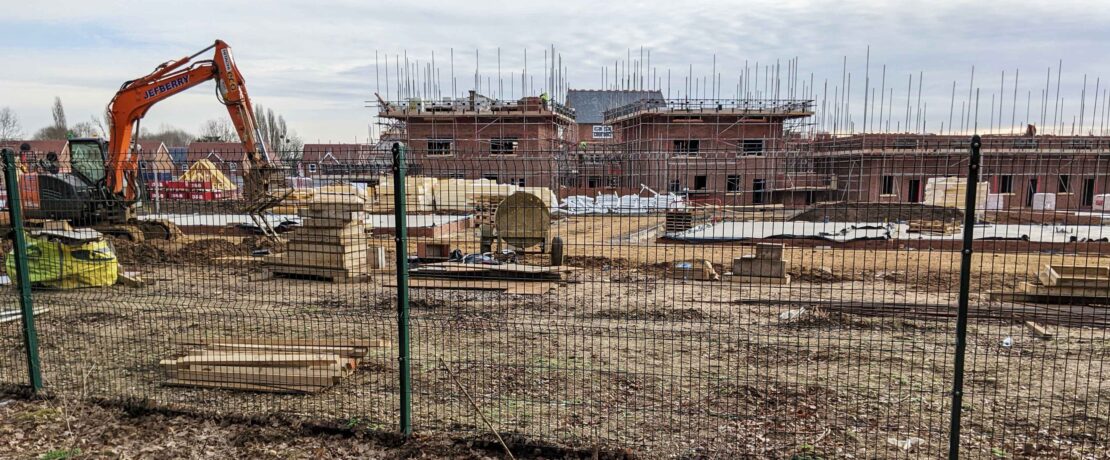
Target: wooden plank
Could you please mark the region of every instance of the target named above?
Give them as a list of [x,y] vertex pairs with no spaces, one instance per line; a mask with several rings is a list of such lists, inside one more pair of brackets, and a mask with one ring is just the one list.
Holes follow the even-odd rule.
[[367,251],[367,247],[365,240],[356,243],[346,244],[334,244],[319,242],[305,242],[294,240],[289,243],[286,252],[289,253],[301,252],[314,253],[339,254],[349,254]]
[[313,201],[302,207],[313,210],[330,211],[345,211],[352,212],[365,211],[368,204],[359,199],[351,199],[347,196],[339,196],[334,199],[330,199],[327,197],[318,197]]
[[[556,283],[548,282],[500,280],[465,280],[426,278],[412,278],[409,284],[410,288],[426,289],[469,290],[503,291],[508,294],[523,295],[542,295],[556,287]],[[384,284],[385,287],[396,287],[396,282]]]
[[215,365],[246,365],[264,367],[281,367],[335,364],[333,363],[343,364],[340,357],[335,354],[313,354],[309,353],[235,352],[210,351],[202,355],[188,355],[173,359],[168,359],[160,361],[161,366],[169,368],[180,368],[186,366],[198,364]]
[[309,346],[276,345],[256,344],[225,343],[216,342],[208,345],[206,348],[210,350],[251,350],[284,352],[324,352],[335,353],[344,357],[350,357],[361,358],[366,356],[369,350],[364,347],[343,347]]
[[786,285],[790,284],[791,278],[789,274],[785,274],[781,277],[769,277],[753,276],[731,275],[725,275],[724,280],[736,283],[754,284],[777,285]]
[[358,281],[367,279],[366,273],[365,269],[343,269],[282,265],[272,265],[268,268],[276,276],[297,276],[321,278],[336,282]]
[[302,227],[307,228],[353,228],[364,227],[365,223],[360,220],[351,221],[350,219],[338,218],[312,217],[314,218],[307,218],[302,221]]
[[391,341],[383,339],[308,339],[275,337],[259,338],[221,338],[205,339],[186,336],[177,339],[173,342],[183,345],[205,345],[217,343],[254,344],[279,346],[342,347],[377,348],[390,347]]
[[365,225],[351,225],[353,226],[331,228],[325,227],[300,227],[295,229],[292,233],[291,239],[303,239],[313,240],[322,237],[337,238],[365,238],[366,231],[369,227]]
[[344,254],[336,254],[305,252],[288,252],[275,256],[269,257],[265,260],[268,265],[284,266],[314,267],[351,270],[360,269],[365,269],[368,264],[367,254],[363,251]]
[[[10,310],[0,313],[0,324],[9,322],[20,321],[22,318],[21,310],[17,309],[13,310]],[[37,316],[43,313],[49,312],[51,309],[43,307],[44,308],[35,308],[33,311],[33,316]]]
[[1033,336],[1037,338],[1047,340],[1052,339],[1054,335],[1048,331],[1042,326],[1033,321],[1029,320],[1023,321],[1024,326],[1028,329]]
[[524,283],[513,283],[505,292],[506,294],[519,295],[540,295],[545,294],[550,291],[555,287],[556,283],[530,282],[526,282]]
[[445,270],[478,270],[503,271],[533,273],[560,273],[581,270],[580,268],[564,266],[542,266],[518,264],[511,263],[495,265],[471,264],[460,262],[444,262],[422,265],[421,268],[426,267],[432,267],[441,268]]
[[278,374],[271,374],[251,371],[250,368],[237,368],[242,370],[238,372],[228,372],[216,370],[175,369],[167,371],[167,377],[173,379],[221,383],[242,383],[266,385],[291,386],[329,386],[339,382],[343,375],[333,375],[328,370],[318,369],[296,369],[304,373]]
[[318,219],[320,218],[353,221],[364,221],[367,215],[363,212],[354,210],[334,209],[326,206],[318,207],[313,206],[308,208],[302,208],[298,209],[298,215],[307,219]]
[[[413,278],[409,280],[409,288],[416,288],[442,289],[455,290],[507,290],[514,281],[494,280],[462,280],[448,279],[426,278]],[[389,281],[384,284],[385,287],[396,287],[396,281]]]
[[1044,286],[1025,282],[1020,285],[1024,294],[1030,295],[1043,296],[1075,297],[1094,298],[1101,298],[1110,299],[1110,289],[1102,288],[1076,287]]
[[1110,290],[1110,278],[1102,277],[1103,267],[1057,266],[1046,264],[1038,274],[1039,279],[1043,285],[1054,287],[1091,288],[1098,288]]
[[178,379],[168,379],[162,383],[167,386],[191,387],[221,389],[226,389],[277,393],[298,394],[313,393],[321,391],[326,387],[316,386],[289,386],[267,385],[244,383],[218,382],[195,381]]

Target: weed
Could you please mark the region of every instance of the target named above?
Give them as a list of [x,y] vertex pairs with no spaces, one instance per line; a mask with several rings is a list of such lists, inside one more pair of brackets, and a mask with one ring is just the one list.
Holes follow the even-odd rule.
[[49,451],[40,456],[40,460],[63,460],[73,458],[80,455],[83,452],[78,447],[73,449],[58,449]]

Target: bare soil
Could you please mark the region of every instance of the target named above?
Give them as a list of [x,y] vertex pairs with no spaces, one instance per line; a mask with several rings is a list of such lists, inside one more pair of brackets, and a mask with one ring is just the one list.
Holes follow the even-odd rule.
[[[480,291],[412,290],[413,414],[418,434],[489,444],[494,440],[463,394],[469,393],[492,424],[515,445],[531,442],[574,449],[625,452],[644,458],[684,457],[837,458],[942,457],[946,451],[955,331],[955,319],[851,315],[823,309],[824,302],[937,305],[955,311],[960,254],[942,251],[788,248],[784,257],[796,281],[787,287],[675,280],[663,277],[658,268],[673,260],[704,258],[721,267],[752,251],[749,246],[656,245],[649,240],[623,244],[620,237],[659,225],[660,217],[573,217],[555,227],[567,243],[568,264],[578,269],[557,289],[539,297]],[[142,401],[156,407],[216,417],[283,417],[320,426],[342,426],[354,422],[372,432],[391,432],[398,424],[397,331],[391,270],[379,271],[367,282],[341,284],[264,278],[260,262],[181,257],[127,262],[154,284],[145,287],[36,292],[35,304],[52,308],[38,319],[46,384],[56,396],[68,400]],[[976,318],[969,323],[963,448],[971,456],[1096,458],[1107,454],[1110,436],[1110,335],[1103,329],[1051,325],[1054,340],[1034,339],[1020,322]],[[389,339],[393,345],[373,352],[354,375],[318,395],[279,395],[165,387],[157,361],[179,351],[176,336]],[[972,302],[976,308],[1007,308],[988,299],[988,290],[1010,289],[1033,276],[1041,263],[1110,264],[1108,258],[1077,254],[979,253],[973,257]],[[0,334],[0,383],[22,382],[19,323],[3,323]],[[230,240],[194,249],[245,252],[242,241]],[[477,247],[475,235],[469,231],[451,237],[454,247]],[[911,438],[924,440],[907,452],[893,444]],[[1,291],[0,299],[14,304],[14,291]]]

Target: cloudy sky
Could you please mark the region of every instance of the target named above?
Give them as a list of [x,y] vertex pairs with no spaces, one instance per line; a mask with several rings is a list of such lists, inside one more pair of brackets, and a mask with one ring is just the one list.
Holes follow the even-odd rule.
[[[904,117],[908,76],[915,75],[910,97],[916,114],[918,75],[924,73],[923,99],[930,132],[948,122],[949,108],[967,102],[971,68],[975,65],[975,87],[979,88],[980,130],[989,123],[987,102],[1000,91],[1002,72],[1006,71],[1002,112],[1008,129],[1013,111],[1022,125],[1028,96],[1034,121],[1039,121],[1040,103],[1050,67],[1048,120],[1056,110],[1056,65],[1063,60],[1059,119],[1070,124],[1084,106],[1085,125],[1099,129],[1110,70],[1105,44],[1110,42],[1110,6],[1104,1],[1007,2],[799,1],[678,2],[672,1],[608,2],[565,0],[553,3],[454,1],[388,2],[271,0],[263,2],[193,0],[188,2],[61,0],[45,2],[2,0],[5,19],[0,54],[6,64],[0,76],[0,105],[16,110],[28,135],[49,122],[51,99],[61,96],[72,124],[101,112],[121,82],[146,74],[158,63],[193,53],[220,37],[233,47],[254,101],[281,113],[307,142],[366,140],[373,111],[365,106],[376,90],[384,91],[385,57],[403,53],[425,64],[435,52],[442,88],[450,89],[448,54],[454,48],[457,91],[470,89],[478,50],[481,74],[498,88],[496,55],[499,47],[505,96],[510,93],[510,71],[519,78],[525,48],[536,85],[542,84],[543,51],[553,45],[560,53],[572,88],[598,88],[616,60],[623,60],[629,50],[638,60],[640,47],[651,51],[651,63],[662,81],[671,68],[673,93],[681,92],[685,75],[710,76],[715,55],[725,97],[731,97],[745,61],[762,65],[780,60],[785,79],[786,62],[797,57],[799,81],[814,80],[820,102],[826,78],[830,94],[842,84],[844,57],[852,80],[850,102],[854,121],[860,125],[865,87],[879,87],[881,66],[887,65],[887,89],[894,88],[894,124]],[[227,116],[216,102],[209,84],[156,106],[144,121],[145,126],[172,125],[196,132],[205,120]],[[1014,73],[1020,68],[1017,111],[1013,110]],[[1086,97],[1082,97],[1084,74],[1088,79]],[[870,72],[864,64],[870,46]],[[375,52],[381,65],[375,70]],[[519,85],[511,90],[519,98]]]

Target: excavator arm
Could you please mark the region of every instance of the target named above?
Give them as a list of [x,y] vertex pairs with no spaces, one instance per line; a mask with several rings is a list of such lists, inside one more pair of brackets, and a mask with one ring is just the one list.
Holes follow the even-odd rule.
[[[283,185],[279,161],[271,157],[262,138],[242,76],[234,62],[230,47],[218,39],[213,45],[190,56],[160,64],[151,74],[124,83],[109,105],[110,139],[106,170],[106,184],[110,191],[129,203],[137,200],[140,195],[138,176],[139,155],[131,146],[138,123],[155,104],[210,80],[216,80],[218,98],[226,107],[247,155],[248,163],[243,167],[245,194],[252,208],[265,207],[259,202],[276,201],[271,194]],[[208,51],[214,51],[212,59],[193,61]]]

